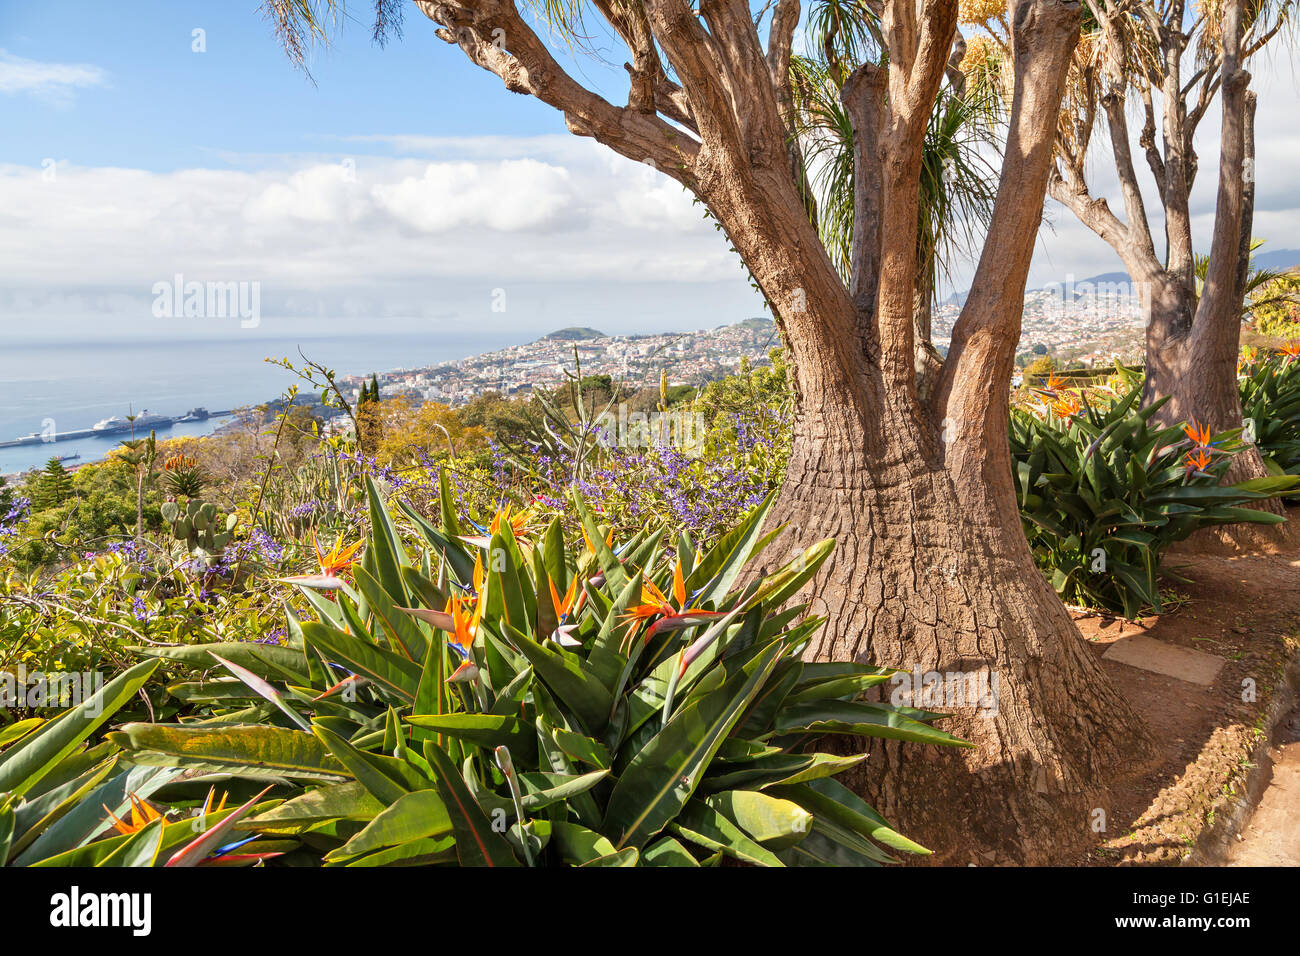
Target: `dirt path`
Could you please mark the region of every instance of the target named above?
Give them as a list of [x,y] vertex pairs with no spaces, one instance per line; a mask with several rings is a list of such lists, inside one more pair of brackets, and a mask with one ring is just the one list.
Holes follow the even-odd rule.
[[1300,866],[1300,709],[1291,715],[1286,727],[1285,739],[1279,740],[1280,746],[1269,750],[1274,762],[1272,779],[1251,819],[1228,858],[1227,866]]
[[[1160,750],[1150,766],[1131,778],[1116,782],[1099,844],[1088,861],[1094,865],[1216,863],[1229,853],[1235,865],[1300,865],[1300,718],[1293,714],[1290,734],[1279,734],[1271,751],[1275,773],[1257,810],[1242,825],[1255,765],[1267,759],[1262,742],[1280,706],[1289,706],[1288,672],[1293,669],[1300,629],[1300,533],[1276,548],[1251,551],[1190,547],[1168,556],[1169,586],[1182,594],[1159,615],[1132,622],[1087,614],[1076,621],[1115,686],[1144,718]],[[1299,533],[1300,509],[1289,509]]]

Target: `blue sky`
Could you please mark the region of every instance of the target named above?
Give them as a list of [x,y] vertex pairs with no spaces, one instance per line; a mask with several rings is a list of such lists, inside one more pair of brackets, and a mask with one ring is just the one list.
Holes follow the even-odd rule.
[[[331,333],[363,322],[379,331],[481,332],[505,342],[523,340],[569,323],[629,333],[711,327],[762,313],[737,260],[678,184],[568,132],[555,110],[514,93],[434,35],[433,25],[411,5],[403,37],[382,49],[370,42],[369,3],[350,3],[352,20],[310,62],[314,83],[289,63],[254,1],[0,3],[0,323],[9,337],[193,338],[212,334],[286,336]],[[1300,248],[1300,178],[1294,175],[1300,137],[1292,115],[1297,89],[1288,61],[1255,65],[1260,98],[1257,234],[1269,239],[1268,249]],[[264,320],[251,332],[236,323],[160,322],[150,311],[154,287],[180,274],[187,281],[257,283]],[[1118,269],[1114,254],[1061,208],[1049,203],[1030,285]],[[1194,212],[1198,236],[1209,237],[1217,153],[1217,114],[1206,119]],[[573,68],[584,82],[615,97],[624,96],[623,54],[578,57]],[[1095,191],[1115,194],[1103,162],[1093,166]],[[204,53],[193,52],[193,30],[203,30]],[[968,273],[959,269],[953,285],[963,289]]]
[[[33,3],[7,1],[0,5],[0,46],[10,55],[44,63],[86,64],[104,73],[102,82],[78,87],[74,96],[16,96],[4,100],[6,134],[0,142],[0,161],[31,164],[46,156],[66,157],[86,164],[126,166],[159,171],[218,163],[229,156],[251,153],[273,155],[339,150],[339,138],[347,135],[420,133],[451,136],[564,134],[563,123],[553,110],[526,97],[503,94],[499,79],[468,64],[461,55],[434,36],[432,25],[412,7],[407,15],[405,36],[381,49],[370,40],[368,4],[354,3],[332,47],[316,51],[310,68],[314,83],[288,61],[254,0]],[[191,52],[193,29],[205,30],[206,53]],[[595,63],[589,75],[609,81],[608,71]],[[352,145],[351,155],[368,148]]]
[[[313,51],[310,78],[292,66],[254,2],[174,2],[21,4],[0,5],[0,101],[7,133],[0,141],[0,191],[9,188],[8,223],[0,218],[0,249],[13,255],[0,270],[0,312],[13,316],[10,335],[200,336],[213,328],[160,327],[145,314],[153,284],[183,273],[187,280],[259,282],[267,336],[336,330],[364,317],[397,332],[413,319],[458,332],[468,323],[509,340],[547,331],[569,320],[622,332],[708,327],[762,313],[738,263],[677,184],[568,134],[558,113],[533,99],[513,94],[434,35],[433,25],[411,6],[403,36],[380,48],[370,38],[369,4],[355,2],[331,46]],[[624,71],[589,55],[576,64],[587,84],[611,95],[625,96]],[[505,313],[484,311],[498,288],[512,294]]]

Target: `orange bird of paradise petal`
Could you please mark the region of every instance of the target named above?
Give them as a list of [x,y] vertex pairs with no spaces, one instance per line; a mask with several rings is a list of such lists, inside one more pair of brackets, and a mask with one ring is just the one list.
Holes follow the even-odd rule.
[[1279,349],[1280,353],[1291,358],[1300,357],[1300,339],[1288,342]]
[[485,573],[482,558],[482,553],[481,551],[476,554],[475,563],[472,576],[472,583],[475,594],[481,593],[482,591],[485,578]]
[[[585,546],[590,553],[595,554],[596,550],[588,533],[584,524],[582,530]],[[613,528],[611,527],[605,539],[606,546],[612,548],[613,542]]]
[[312,535],[313,544],[317,555],[319,564],[323,575],[329,577],[335,577],[341,572],[351,567],[355,562],[355,554],[362,547],[363,541],[359,541],[346,547],[343,546],[343,538],[341,532],[334,546],[328,553],[322,552],[314,529]]
[[495,534],[499,532],[503,522],[508,522],[515,537],[519,537],[528,534],[535,517],[532,509],[525,509],[513,515],[511,514],[512,504],[506,504],[494,517],[489,526],[489,534]]
[[223,793],[216,807],[212,807],[212,802],[215,792],[215,786],[209,790],[202,810],[202,814],[205,818],[208,813],[213,812],[219,813],[225,808],[228,797],[228,793]]
[[681,563],[680,560],[675,566],[674,570],[673,587],[674,595],[678,608],[684,608],[686,603],[686,592]]
[[158,811],[146,801],[139,799],[135,793],[131,793],[129,797],[131,804],[131,810],[128,821],[119,819],[105,805],[104,808],[113,822],[115,829],[121,834],[132,834],[141,830],[154,820],[163,819],[163,814]]
[[452,596],[445,607],[445,612],[451,615],[453,628],[449,633],[453,641],[467,650],[472,646],[481,619],[483,608],[482,602],[475,598]]
[[1188,451],[1185,457],[1186,464],[1189,472],[1194,471],[1203,471],[1211,464],[1212,460],[1211,456],[1206,450],[1202,449],[1195,453]]
[[573,608],[576,596],[579,582],[576,576],[570,584],[563,598],[559,595],[554,583],[548,576],[548,582],[551,598],[557,621],[563,622]]
[[1061,419],[1067,419],[1078,413],[1082,407],[1076,399],[1068,395],[1051,404],[1052,410],[1057,417]]
[[1188,439],[1195,445],[1199,447],[1209,446],[1211,438],[1210,427],[1200,425],[1194,417],[1190,424],[1183,424],[1183,430]]
[[[685,608],[675,609],[669,601],[652,582],[643,582],[641,604],[628,609],[622,617],[632,623],[625,640],[630,641],[638,625],[655,617],[661,617],[646,630],[643,638],[647,643],[660,631],[691,626],[722,615],[722,612],[710,611],[700,608]],[[679,604],[685,604],[685,588],[678,569],[675,575],[674,592],[680,595]]]

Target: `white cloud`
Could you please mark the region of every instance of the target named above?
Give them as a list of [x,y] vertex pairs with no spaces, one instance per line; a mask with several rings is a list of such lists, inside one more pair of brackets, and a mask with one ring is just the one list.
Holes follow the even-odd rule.
[[738,260],[680,186],[647,166],[607,155],[600,147],[556,138],[531,142],[531,158],[498,137],[483,141],[421,141],[421,158],[358,156],[351,159],[265,156],[249,168],[188,169],[170,172],[58,164],[52,179],[33,166],[0,166],[0,313],[112,309],[178,273],[197,281],[261,281],[263,301],[324,313],[349,310],[348,302],[424,303],[423,310],[447,311],[438,301],[451,287],[490,290],[545,282],[579,294],[588,285],[714,283],[750,298]]
[[101,85],[107,81],[107,73],[99,67],[88,64],[73,64],[42,62],[21,57],[0,49],[0,93],[10,94],[25,93],[35,95],[49,102],[65,105],[70,101],[73,91],[77,88]]
[[461,228],[480,226],[502,232],[556,228],[567,208],[579,213],[585,200],[566,169],[528,158],[490,163],[459,162],[429,164],[421,177],[404,177],[400,182],[375,184],[372,192],[377,205],[396,219],[423,233],[439,233]]

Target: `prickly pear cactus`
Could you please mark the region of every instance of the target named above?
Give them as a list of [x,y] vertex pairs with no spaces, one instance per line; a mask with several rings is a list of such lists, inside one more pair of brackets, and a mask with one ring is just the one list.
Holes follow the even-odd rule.
[[186,551],[192,553],[200,552],[209,557],[215,557],[231,543],[238,520],[237,514],[223,515],[214,504],[193,499],[183,504],[173,501],[165,502],[160,509],[162,517],[169,527],[173,538],[184,546]]

